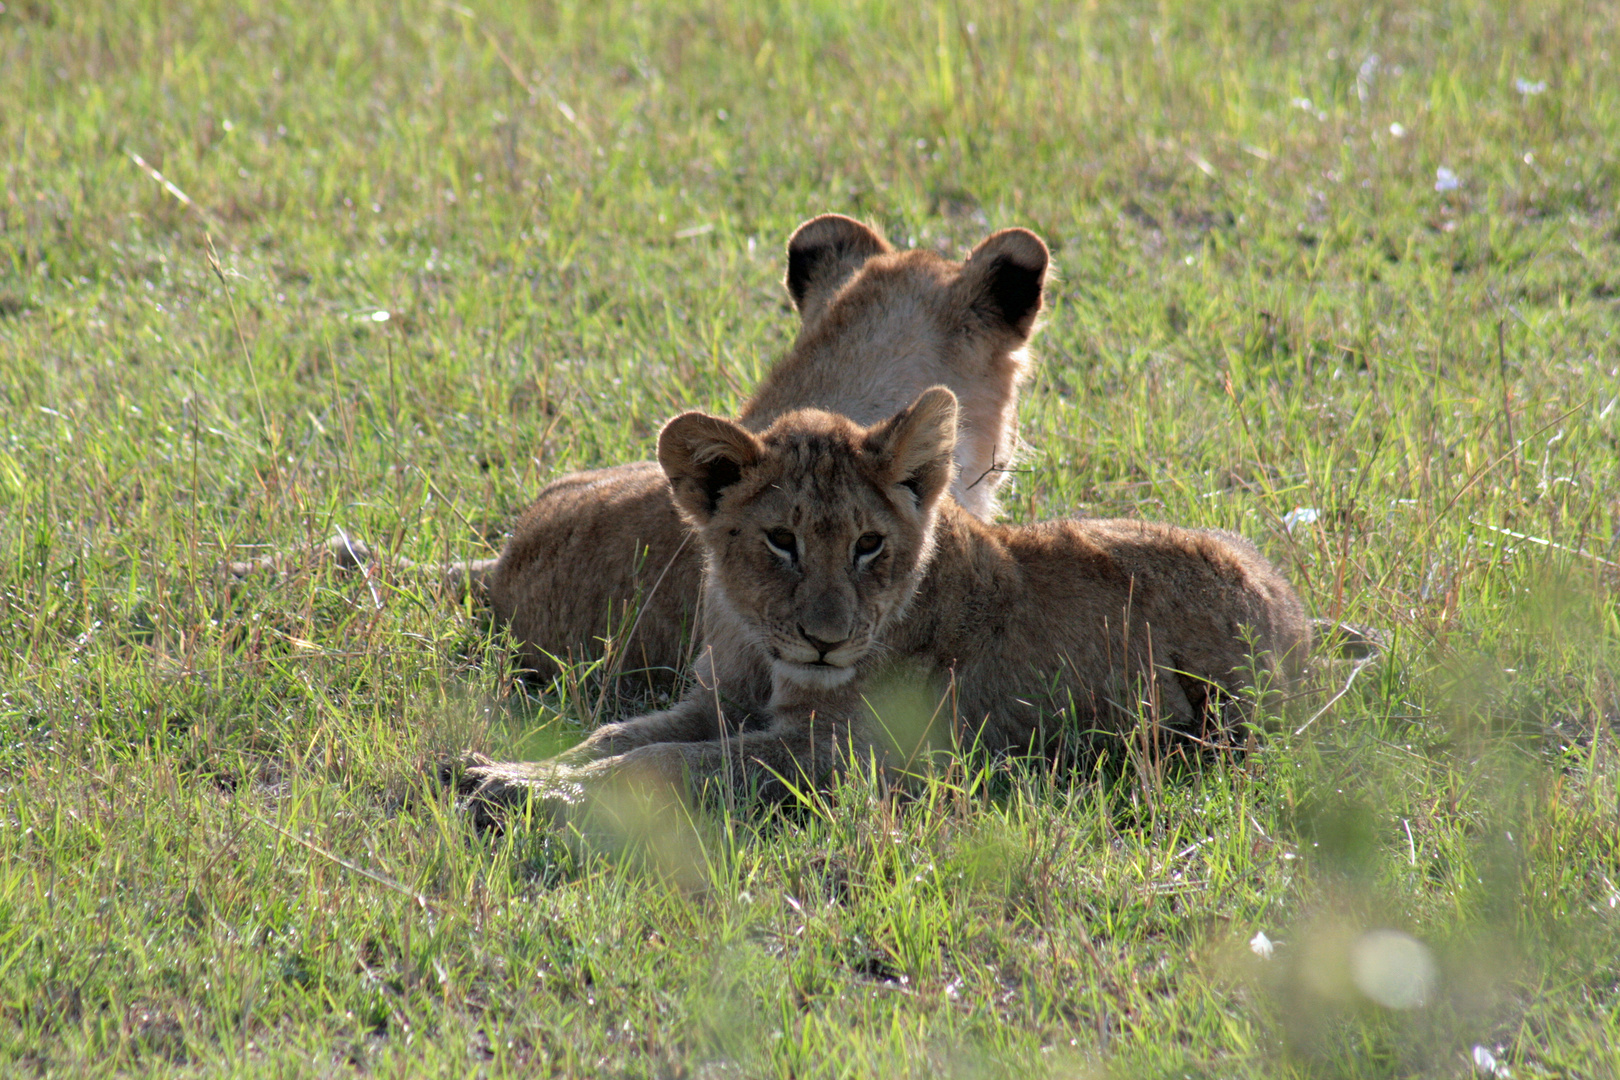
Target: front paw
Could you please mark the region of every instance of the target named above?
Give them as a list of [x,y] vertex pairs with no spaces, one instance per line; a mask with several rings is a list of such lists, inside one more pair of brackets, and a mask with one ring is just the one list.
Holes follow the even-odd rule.
[[510,820],[527,812],[535,822],[561,824],[570,810],[583,800],[586,791],[570,769],[555,762],[496,762],[480,754],[468,754],[452,768],[445,780],[453,782],[460,804],[478,829],[501,828]]

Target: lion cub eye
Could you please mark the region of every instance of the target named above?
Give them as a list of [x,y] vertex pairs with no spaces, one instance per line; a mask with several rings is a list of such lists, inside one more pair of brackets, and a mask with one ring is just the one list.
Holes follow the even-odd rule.
[[858,562],[864,562],[877,554],[883,548],[884,538],[881,534],[869,533],[861,536],[854,545],[854,551]]
[[778,527],[767,531],[765,535],[766,542],[776,553],[790,561],[796,560],[797,554],[796,536],[787,529]]

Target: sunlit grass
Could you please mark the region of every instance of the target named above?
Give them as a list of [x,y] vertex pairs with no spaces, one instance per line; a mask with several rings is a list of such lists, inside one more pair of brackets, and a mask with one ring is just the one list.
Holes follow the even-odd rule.
[[[1620,799],[1613,754],[1620,710],[1620,431],[1619,10],[1613,5],[980,4],[195,4],[7,1],[0,26],[0,714],[0,1058],[8,1074],[788,1075],[1468,1075],[1482,1048],[1518,1076],[1620,1074]],[[406,574],[346,575],[318,562],[285,577],[223,583],[218,563],[322,541],[340,527],[414,561],[488,556],[515,510],[557,472],[647,457],[659,423],[683,408],[731,409],[792,336],[780,248],[796,222],[827,209],[868,217],[897,241],[959,252],[995,227],[1029,225],[1053,245],[1056,274],[1009,515],[1128,514],[1244,531],[1287,571],[1315,614],[1384,630],[1392,646],[1375,664],[1323,660],[1310,689],[1248,754],[1169,764],[1121,751],[1080,776],[979,760],[944,764],[900,794],[864,776],[780,815],[631,803],[590,844],[535,828],[475,836],[433,779],[440,761],[466,747],[530,758],[554,751],[604,708],[586,678],[539,697],[514,684],[488,617]]]

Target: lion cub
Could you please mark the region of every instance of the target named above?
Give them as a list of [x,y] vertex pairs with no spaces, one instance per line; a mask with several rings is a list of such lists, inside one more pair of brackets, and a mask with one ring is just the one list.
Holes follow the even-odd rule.
[[[847,217],[826,214],[802,225],[789,241],[786,285],[803,321],[792,351],[775,365],[736,418],[740,427],[758,433],[791,409],[816,406],[869,424],[894,413],[930,385],[945,384],[960,396],[956,500],[978,518],[994,516],[996,492],[1016,451],[1016,405],[1029,365],[1024,351],[1040,310],[1049,257],[1043,241],[1025,229],[1005,229],[986,238],[960,263],[925,250],[895,251],[878,233]],[[701,555],[677,513],[658,465],[646,462],[567,475],[551,483],[520,517],[498,560],[477,567],[497,619],[509,625],[519,647],[519,665],[544,675],[556,671],[552,657],[580,659],[601,655],[604,641],[619,632],[617,668],[634,672],[683,669],[683,641],[696,637],[694,612],[701,593]]]
[[1300,601],[1282,575],[1238,535],[1130,520],[1059,520],[1024,526],[984,524],[948,498],[958,426],[958,401],[948,389],[935,386],[898,414],[870,428],[815,409],[789,413],[759,435],[732,421],[692,412],[671,420],[659,438],[659,459],[680,512],[706,556],[707,630],[693,690],[672,709],[602,727],[553,763],[479,764],[463,780],[477,800],[512,801],[533,787],[592,783],[625,771],[698,784],[719,778],[780,796],[788,783],[820,780],[854,753],[901,751],[866,704],[897,680],[918,686],[958,744],[1039,752],[1083,748],[1090,735],[1128,733],[1147,720],[1196,736],[1218,731],[1228,716],[1224,702],[1260,681],[1260,691],[1285,689],[1309,650],[1309,632]]

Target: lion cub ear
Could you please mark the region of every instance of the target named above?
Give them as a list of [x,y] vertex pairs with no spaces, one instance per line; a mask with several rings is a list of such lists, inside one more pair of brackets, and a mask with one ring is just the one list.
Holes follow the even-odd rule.
[[658,459],[669,481],[678,509],[692,523],[700,525],[711,519],[723,491],[739,481],[743,470],[758,461],[763,447],[749,431],[728,420],[697,412],[689,412],[675,417],[664,426],[658,440]]
[[957,288],[964,290],[967,305],[993,326],[1005,327],[1021,339],[1028,339],[1041,308],[1049,263],[1049,252],[1043,241],[1034,233],[1022,228],[1010,228],[996,232],[979,244],[966,259]]
[[875,464],[881,483],[905,487],[913,493],[919,509],[929,508],[946,489],[952,479],[958,408],[956,396],[947,387],[935,386],[925,391],[906,409],[870,429],[862,446],[863,453]]
[[873,229],[847,216],[836,214],[824,214],[801,224],[790,239],[788,245],[788,265],[785,283],[803,322],[808,322],[847,279],[871,257],[892,251],[891,245]]

